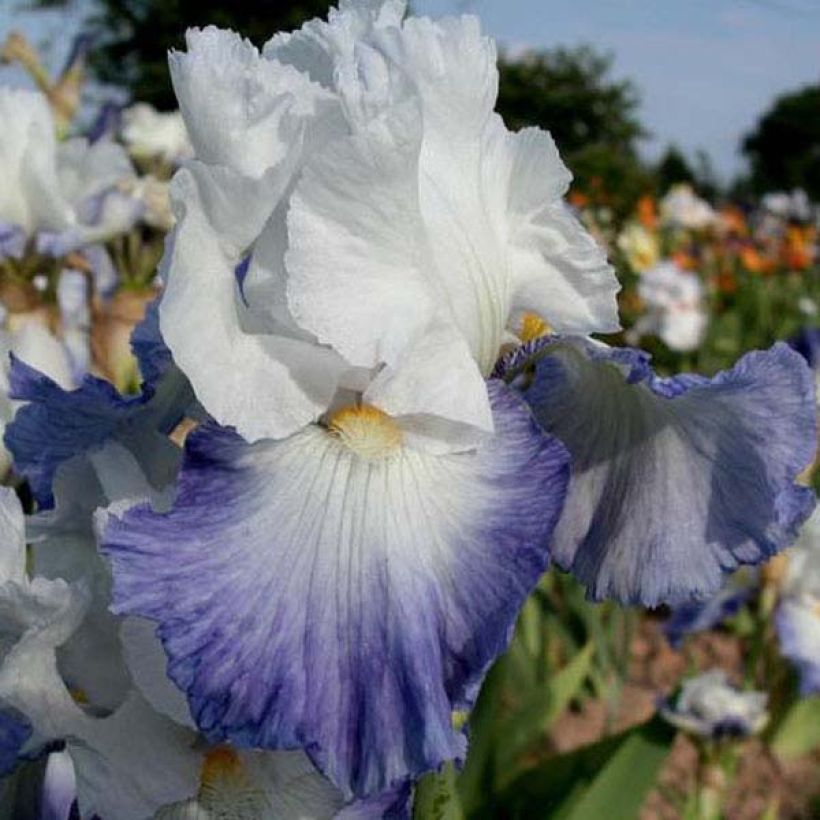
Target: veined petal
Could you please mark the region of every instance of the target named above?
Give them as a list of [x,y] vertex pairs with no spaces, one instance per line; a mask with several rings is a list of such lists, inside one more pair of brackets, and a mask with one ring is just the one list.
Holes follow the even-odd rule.
[[202,818],[224,818],[228,820],[330,820],[335,817],[343,802],[340,793],[315,768],[302,751],[282,752],[255,752],[235,749],[229,746],[217,746],[204,751],[199,791],[195,798],[163,809],[156,816],[155,820],[198,820]]
[[573,473],[567,503],[556,531],[552,555],[558,565],[575,573],[593,599],[610,598],[652,606],[661,602],[676,603],[712,594],[720,587],[723,575],[741,564],[758,564],[789,544],[815,505],[813,491],[793,483],[815,453],[815,411],[811,375],[801,358],[782,343],[765,352],[748,353],[733,368],[710,379],[689,375],[660,380],[651,373],[646,356],[635,351],[611,349],[585,340],[554,337],[520,349],[498,368],[508,380],[519,378],[526,399],[544,428],[563,442],[572,455]]
[[[451,712],[469,703],[489,664],[507,644],[518,608],[547,565],[547,544],[562,502],[567,474],[566,453],[555,441],[543,436],[516,397],[498,382],[490,383],[497,433],[474,452],[433,456],[404,447],[397,436],[385,437],[378,454],[316,425],[283,441],[248,445],[232,432],[205,425],[190,435],[175,508],[162,516],[143,504],[110,521],[102,540],[115,574],[115,611],[155,619],[170,662],[169,675],[185,691],[196,722],[211,737],[264,748],[303,747],[321,769],[348,797],[376,794],[465,753],[465,739],[451,725]],[[373,410],[372,436],[394,422]]]

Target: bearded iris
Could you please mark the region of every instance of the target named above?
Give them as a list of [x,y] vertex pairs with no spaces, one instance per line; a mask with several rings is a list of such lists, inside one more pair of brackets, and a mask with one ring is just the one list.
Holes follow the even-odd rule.
[[[158,331],[208,417],[188,438],[173,507],[162,512],[149,502],[112,510],[102,541],[113,571],[114,611],[154,621],[168,659],[168,671],[208,743],[271,749],[301,748],[346,798],[378,795],[466,753],[466,738],[453,727],[452,713],[471,706],[487,668],[507,644],[518,610],[552,556],[586,583],[592,597],[647,603],[684,600],[716,589],[725,570],[762,560],[788,542],[813,503],[792,481],[814,453],[814,414],[809,373],[799,357],[784,348],[752,355],[712,381],[693,376],[658,380],[640,352],[611,350],[586,336],[617,329],[616,280],[601,250],[562,204],[570,178],[549,135],[534,129],[510,134],[493,110],[497,87],[495,50],[472,19],[404,19],[403,3],[349,2],[291,35],[276,35],[261,53],[232,33],[209,29],[188,33],[188,52],[171,56],[172,77],[196,156],[178,172],[171,189],[177,223],[164,256]],[[75,398],[51,388],[34,391],[8,438],[32,466],[40,463],[16,432],[48,423],[49,439],[68,442],[36,477],[47,486],[55,465],[72,453],[72,419],[104,418],[83,427],[80,451],[156,423],[153,415],[89,383]],[[531,340],[497,364],[502,348]]]
[[0,92],[0,117],[6,125],[0,139],[0,261],[5,257],[22,258],[29,240],[35,240],[37,252],[58,257],[78,248],[102,241],[130,229],[140,215],[141,206],[138,202],[117,190],[117,184],[134,177],[134,173],[123,147],[104,139],[92,144],[80,138],[58,143],[55,123],[45,96],[35,92],[3,88]]

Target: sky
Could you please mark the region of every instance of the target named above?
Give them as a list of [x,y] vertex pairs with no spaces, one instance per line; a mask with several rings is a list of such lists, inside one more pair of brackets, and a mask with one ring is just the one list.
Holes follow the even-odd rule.
[[690,156],[700,147],[708,152],[720,176],[727,179],[744,167],[738,144],[778,94],[820,80],[820,0],[471,0],[414,0],[416,12],[437,16],[459,12],[477,13],[485,29],[509,50],[590,43],[614,54],[613,76],[633,78],[642,96],[641,118],[654,137],[643,146],[645,155],[655,158],[668,143],[676,143]]
[[[613,76],[632,78],[641,93],[641,118],[653,136],[642,148],[647,157],[654,158],[670,143],[678,144],[690,157],[700,147],[708,152],[720,176],[726,180],[744,167],[738,144],[776,95],[820,80],[820,0],[412,0],[416,13],[434,16],[466,12],[479,15],[485,30],[510,52],[533,48],[589,43],[614,54]],[[67,14],[24,15],[15,10],[22,0],[0,0],[0,38],[12,25],[22,29],[36,41],[50,38],[54,46],[54,62],[63,59],[83,8],[89,0],[75,0],[75,10]],[[0,69],[0,82],[19,80],[11,71]]]

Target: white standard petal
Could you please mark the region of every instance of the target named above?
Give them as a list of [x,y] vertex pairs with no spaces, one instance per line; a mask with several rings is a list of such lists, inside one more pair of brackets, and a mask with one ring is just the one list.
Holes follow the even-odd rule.
[[483,134],[490,120],[497,93],[496,49],[492,41],[482,35],[476,17],[448,18],[437,23],[425,18],[409,18],[400,30],[391,28],[380,33],[379,44],[409,79],[420,99],[423,128],[418,181],[420,211],[432,250],[438,282],[454,321],[465,337],[482,371],[488,373],[497,357],[510,305],[510,289],[498,227],[487,212],[482,176]]
[[382,362],[394,363],[403,350],[435,316],[435,293],[427,278],[431,262],[420,217],[417,190],[419,138],[418,111],[409,106],[395,112],[389,120],[376,121],[353,137],[333,142],[309,162],[291,200],[288,216],[289,249],[284,260],[288,270],[287,293],[291,312],[298,323],[341,352],[354,366],[373,367]]
[[251,440],[266,436],[284,437],[318,417],[327,407],[334,394],[339,372],[347,366],[332,351],[282,336],[244,332],[241,316],[245,311],[234,272],[246,251],[245,243],[252,241],[263,225],[250,223],[245,212],[231,213],[232,205],[259,191],[228,169],[210,169],[195,164],[179,172],[172,186],[178,210],[178,225],[165,253],[164,268],[167,280],[160,307],[161,332],[180,369],[187,375],[199,400],[218,421],[233,426]]
[[494,428],[486,384],[466,344],[452,325],[438,323],[427,330],[403,355],[394,367],[387,366],[377,375],[364,392],[364,399],[397,419],[409,443],[432,452],[443,452],[473,447]]
[[306,121],[337,106],[332,96],[291,67],[263,58],[252,44],[233,32],[210,27],[203,30],[191,29],[186,36],[188,52],[172,52],[170,56],[171,78],[197,158],[206,163],[227,166],[253,178],[259,178],[268,170],[282,162],[302,138]]

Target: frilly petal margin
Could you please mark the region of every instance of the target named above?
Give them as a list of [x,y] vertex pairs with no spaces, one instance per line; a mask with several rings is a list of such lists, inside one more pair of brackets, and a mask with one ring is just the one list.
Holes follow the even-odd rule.
[[676,604],[710,595],[719,589],[723,575],[741,564],[759,564],[789,544],[816,504],[812,490],[794,484],[797,475],[813,460],[815,449],[815,407],[812,377],[802,358],[783,343],[745,355],[733,368],[710,378],[686,374],[667,379],[654,376],[647,355],[631,349],[612,349],[586,339],[551,336],[522,347],[501,360],[494,373],[517,386],[547,432],[561,440],[571,453],[573,473],[565,509],[555,532],[552,554],[555,563],[574,574],[586,587],[591,600],[613,598],[621,602],[649,606],[665,603]]
[[562,506],[568,480],[568,455],[561,444],[542,433],[521,400],[499,381],[488,383],[497,434],[474,452],[436,456],[402,446],[382,460],[364,460],[323,428],[314,425],[287,439],[248,444],[232,431],[208,423],[189,436],[174,509],[158,515],[145,503],[107,521],[101,545],[113,564],[115,612],[154,619],[169,659],[169,676],[186,692],[193,717],[211,740],[265,748],[302,748],[348,798],[380,794],[465,753],[466,738],[452,727],[452,711],[469,706],[489,665],[507,646],[518,610],[548,564],[548,543]]

